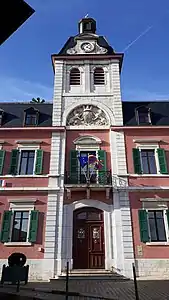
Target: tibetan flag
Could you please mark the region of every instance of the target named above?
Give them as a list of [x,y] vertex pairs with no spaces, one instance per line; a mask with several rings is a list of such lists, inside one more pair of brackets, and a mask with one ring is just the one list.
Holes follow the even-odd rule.
[[80,156],[78,157],[80,164],[81,168],[84,168],[88,163],[88,157],[87,156],[83,157],[84,156]]
[[96,163],[97,161],[97,159],[95,155],[89,155],[88,157],[88,161],[89,165],[92,165]]
[[101,170],[103,166],[103,165],[102,161],[97,160],[96,165],[95,163],[95,167],[97,170]]

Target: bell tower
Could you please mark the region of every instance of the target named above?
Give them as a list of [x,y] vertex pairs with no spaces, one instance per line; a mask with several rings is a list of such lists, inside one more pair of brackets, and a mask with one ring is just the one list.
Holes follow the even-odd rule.
[[[125,185],[127,185],[127,173],[125,151],[124,136],[122,131],[118,132],[113,127],[123,125],[120,80],[123,58],[123,54],[115,52],[104,36],[96,34],[96,21],[92,18],[87,17],[80,20],[78,25],[79,31],[76,36],[70,36],[58,54],[53,54],[52,59],[54,74],[53,125],[52,142],[50,164],[49,185],[51,189],[58,189],[58,193],[49,192],[48,201],[48,208],[46,226],[46,238],[45,253],[46,265],[52,272],[53,276],[60,275],[65,268],[65,262],[69,260],[70,268],[91,269],[89,261],[94,263],[93,268],[104,268],[108,270],[114,267],[121,270],[122,274],[130,277],[131,263],[128,269],[128,258],[133,259],[133,249],[132,238],[129,242],[124,238],[125,234],[122,230],[131,231],[130,207],[127,193],[119,184],[120,176]],[[73,225],[74,210],[89,206],[97,210],[101,208],[104,221],[103,228],[107,234],[103,234],[103,229],[97,228],[96,232],[91,232],[91,237],[96,236],[96,246],[101,234],[103,238],[100,241],[100,254],[91,253],[87,241],[85,253],[78,249],[78,255],[72,252],[74,243],[80,245],[77,239],[85,238],[85,232],[80,231],[76,234]],[[94,170],[87,164],[85,170],[81,165],[80,161],[88,161],[89,157],[94,157],[95,165]],[[85,211],[78,217],[87,218],[89,212]],[[124,226],[126,215],[128,219],[127,228]],[[88,255],[93,255],[91,260],[86,259]],[[52,235],[52,243],[49,241]],[[105,236],[105,243],[102,241]]]

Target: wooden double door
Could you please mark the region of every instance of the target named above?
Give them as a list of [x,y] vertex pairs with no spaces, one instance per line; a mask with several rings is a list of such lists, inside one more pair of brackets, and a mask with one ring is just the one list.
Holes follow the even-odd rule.
[[105,267],[105,259],[104,236],[104,220],[103,213],[101,210],[93,208],[83,208],[74,212],[73,237],[73,269],[101,269]]

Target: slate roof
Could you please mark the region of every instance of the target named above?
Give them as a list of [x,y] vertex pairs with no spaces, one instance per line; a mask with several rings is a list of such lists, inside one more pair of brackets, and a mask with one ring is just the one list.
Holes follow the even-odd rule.
[[[4,102],[0,102],[0,111],[3,110],[4,112],[4,118],[3,122],[2,127],[24,127],[24,111],[32,107],[39,111],[39,120],[38,127],[45,127],[52,126],[52,117],[53,103],[48,103],[38,104],[30,103]],[[123,117],[123,124],[126,126],[138,126],[136,118],[136,114],[135,112],[138,107],[143,106],[150,108],[151,114],[151,119],[152,125],[160,126],[169,126],[169,101],[155,101],[147,102],[141,101],[143,102],[134,101],[136,102],[126,101],[122,101]],[[145,125],[140,125],[143,126]]]
[[0,104],[0,110],[4,110],[4,115],[3,120],[2,127],[24,127],[24,111],[29,108],[33,107],[39,111],[39,121],[37,126],[41,127],[45,127],[52,126],[52,111],[53,107],[52,103],[44,103],[42,104],[26,103],[2,102]]
[[[162,126],[166,126],[169,125],[169,101],[156,101],[146,102],[142,101],[142,102],[135,101],[135,102],[124,101],[122,102],[123,116],[123,124],[126,126],[137,126],[136,114],[135,113],[136,109],[141,106],[145,106],[146,108],[150,108],[151,116],[151,121],[152,125]],[[143,126],[145,125],[140,125]]]
[[[76,44],[75,38],[79,35],[75,35],[77,36],[73,36],[69,38],[63,47],[58,54],[59,55],[66,55],[70,56],[71,55],[67,54],[67,50],[70,48],[73,48]],[[103,36],[99,36],[97,39],[97,41],[98,45],[107,49],[109,51],[105,54],[107,55],[110,55],[115,54],[115,53],[112,47],[111,47]]]

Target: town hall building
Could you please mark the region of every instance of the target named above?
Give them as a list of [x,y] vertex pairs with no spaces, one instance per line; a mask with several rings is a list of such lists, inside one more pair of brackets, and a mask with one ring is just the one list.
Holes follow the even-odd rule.
[[169,102],[123,102],[121,98],[120,78],[123,62],[123,54],[115,52],[103,36],[97,35],[96,22],[93,18],[84,18],[79,23],[78,34],[68,39],[59,53],[51,55],[54,74],[54,92],[53,103],[0,103],[0,229],[1,233],[0,246],[0,268],[7,263],[8,256],[14,252],[24,253],[30,266],[29,280],[44,280],[57,279],[64,275],[68,261],[71,271],[82,276],[84,272],[105,274],[116,273],[132,279],[132,262],[136,265],[137,277],[154,276],[163,278],[169,276],[169,213],[168,209],[169,197],[168,173],[169,163]]

